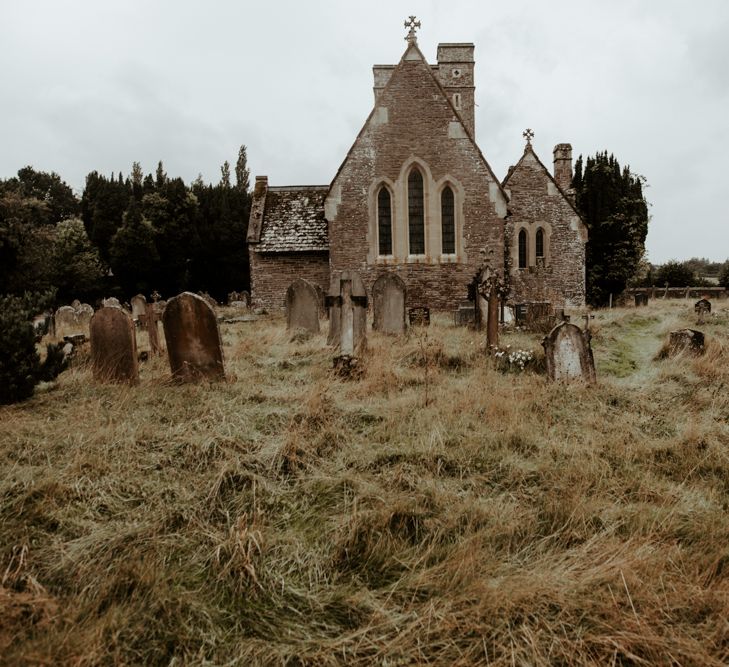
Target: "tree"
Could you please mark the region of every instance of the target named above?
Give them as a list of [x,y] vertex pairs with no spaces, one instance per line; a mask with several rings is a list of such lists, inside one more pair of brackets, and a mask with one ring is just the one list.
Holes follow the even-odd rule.
[[236,183],[236,188],[241,191],[248,192],[250,185],[250,171],[247,165],[247,149],[245,145],[241,145],[235,167]]
[[221,167],[221,181],[220,183],[222,187],[228,189],[231,187],[230,172],[230,165],[227,159]]
[[155,232],[150,222],[143,218],[140,206],[132,196],[127,210],[124,215],[124,222],[112,239],[110,250],[111,265],[114,274],[126,295],[130,296],[138,292],[145,292],[154,289],[154,278],[156,274],[159,257],[155,243]]
[[46,361],[42,365],[35,344],[35,334],[32,324],[33,315],[49,305],[53,297],[53,292],[41,294],[26,293],[22,296],[0,296],[0,404],[6,404],[24,400],[32,396],[36,384],[41,380],[51,380],[64,368],[64,364],[59,362],[59,350],[57,346],[48,345]]
[[624,290],[628,281],[634,274],[643,255],[648,222],[648,204],[642,193],[644,179],[631,173],[628,167],[622,168],[614,156],[604,152],[588,158],[583,165],[582,155],[577,160],[572,184],[576,194],[576,204],[588,228],[589,235],[586,252],[586,273],[587,301],[594,306],[601,306],[608,302],[610,294],[618,294]]
[[658,267],[655,276],[655,282],[657,286],[662,287],[668,284],[669,287],[683,287],[692,286],[695,281],[694,272],[686,262],[679,262],[674,259]]
[[729,260],[727,260],[724,265],[719,277],[719,284],[729,290]]
[[98,251],[90,242],[82,221],[78,218],[72,218],[60,222],[56,227],[53,268],[53,284],[57,288],[59,301],[69,302],[75,298],[82,300],[89,300],[100,294],[104,271]]

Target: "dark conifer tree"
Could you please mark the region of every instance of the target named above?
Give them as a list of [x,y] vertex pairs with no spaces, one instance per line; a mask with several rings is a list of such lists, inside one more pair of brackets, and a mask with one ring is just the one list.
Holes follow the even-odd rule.
[[576,193],[576,204],[587,224],[589,236],[587,246],[586,268],[587,300],[591,305],[600,306],[608,302],[610,293],[617,294],[623,291],[643,256],[648,222],[648,206],[642,191],[644,179],[631,173],[628,167],[622,168],[616,159],[605,152],[588,158],[584,164],[581,156],[577,159],[572,185]]

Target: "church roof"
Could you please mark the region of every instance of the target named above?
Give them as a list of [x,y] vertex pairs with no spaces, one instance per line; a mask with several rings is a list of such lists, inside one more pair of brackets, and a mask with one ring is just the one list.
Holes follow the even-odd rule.
[[324,216],[324,202],[329,186],[302,186],[268,187],[266,193],[260,233],[260,240],[255,249],[259,252],[282,252],[325,251],[329,248],[327,222]]

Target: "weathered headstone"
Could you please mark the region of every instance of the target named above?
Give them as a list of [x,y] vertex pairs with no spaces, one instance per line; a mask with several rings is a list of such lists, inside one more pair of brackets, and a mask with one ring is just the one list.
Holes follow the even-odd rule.
[[161,347],[159,341],[158,324],[162,316],[163,309],[159,307],[159,302],[154,302],[146,307],[145,312],[139,315],[139,320],[141,327],[147,331],[150,348],[152,354],[157,355],[161,354]]
[[579,327],[574,324],[563,321],[552,329],[542,342],[545,352],[548,378],[553,381],[568,381],[582,380],[589,384],[596,382],[596,376],[593,355],[590,344],[591,334],[589,330],[582,331]]
[[116,297],[112,297],[108,298],[103,299],[103,306],[106,307],[113,306],[120,307],[121,305],[119,301]]
[[634,302],[636,307],[647,306],[648,304],[649,298],[647,293],[636,293],[634,296]]
[[76,299],[74,299],[71,303],[71,307],[75,309],[73,310],[78,310],[78,309],[81,304],[80,300]]
[[289,286],[286,295],[286,314],[288,330],[301,329],[314,333],[319,333],[319,299],[316,289],[313,284],[306,280],[297,277]]
[[340,305],[339,292],[340,288],[339,283],[339,278],[333,276],[330,281],[329,293],[325,298],[325,305],[327,309],[329,321],[329,326],[327,338],[327,344],[331,346],[337,346],[339,342],[340,333],[339,329],[340,325]]
[[78,326],[76,311],[72,306],[61,306],[56,312],[54,316],[54,320],[56,336],[61,337],[66,333],[75,333]]
[[331,293],[327,298],[327,305],[330,309],[330,337],[333,330],[338,334],[333,344],[338,348],[338,355],[334,358],[335,367],[343,368],[350,368],[352,359],[360,356],[366,345],[367,301],[366,289],[359,275],[354,271],[345,270],[332,283],[332,288],[338,285],[338,293]]
[[669,356],[674,356],[681,353],[685,353],[695,355],[703,354],[705,350],[705,337],[703,332],[691,329],[683,329],[670,332],[669,339]]
[[189,292],[184,292],[168,301],[162,315],[164,332],[172,374],[176,380],[194,382],[206,379],[213,380],[221,380],[225,378],[221,339],[215,312],[203,297]]
[[706,315],[711,314],[711,303],[707,298],[703,298],[695,303],[694,309],[697,315],[697,324],[703,324],[705,320]]
[[85,303],[81,303],[76,309],[76,317],[79,328],[83,329],[87,329],[90,325],[91,318],[93,317],[94,312],[93,307]]
[[379,276],[372,286],[373,312],[373,329],[383,333],[399,335],[404,333],[406,329],[405,313],[406,293],[406,287],[404,281],[395,273],[386,273]]
[[138,320],[146,313],[147,306],[147,302],[145,296],[141,294],[138,294],[130,299],[132,310],[132,315],[133,319]]
[[134,384],[138,382],[138,364],[135,332],[133,322],[126,312],[119,307],[111,306],[104,306],[93,314],[90,324],[91,362],[93,375],[96,380],[103,382],[116,382]]
[[473,301],[465,301],[460,304],[458,308],[454,313],[454,322],[456,326],[473,326],[475,323],[475,305]]
[[198,292],[198,296],[204,299],[213,310],[218,306],[217,302],[209,293],[205,292]]

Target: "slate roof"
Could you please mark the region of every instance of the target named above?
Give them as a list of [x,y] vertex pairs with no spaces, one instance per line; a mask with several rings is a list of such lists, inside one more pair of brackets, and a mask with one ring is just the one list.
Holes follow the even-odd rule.
[[263,252],[325,251],[329,249],[328,239],[328,226],[324,214],[324,201],[330,186],[302,186],[268,187],[266,195],[259,242],[256,246],[256,251]]

